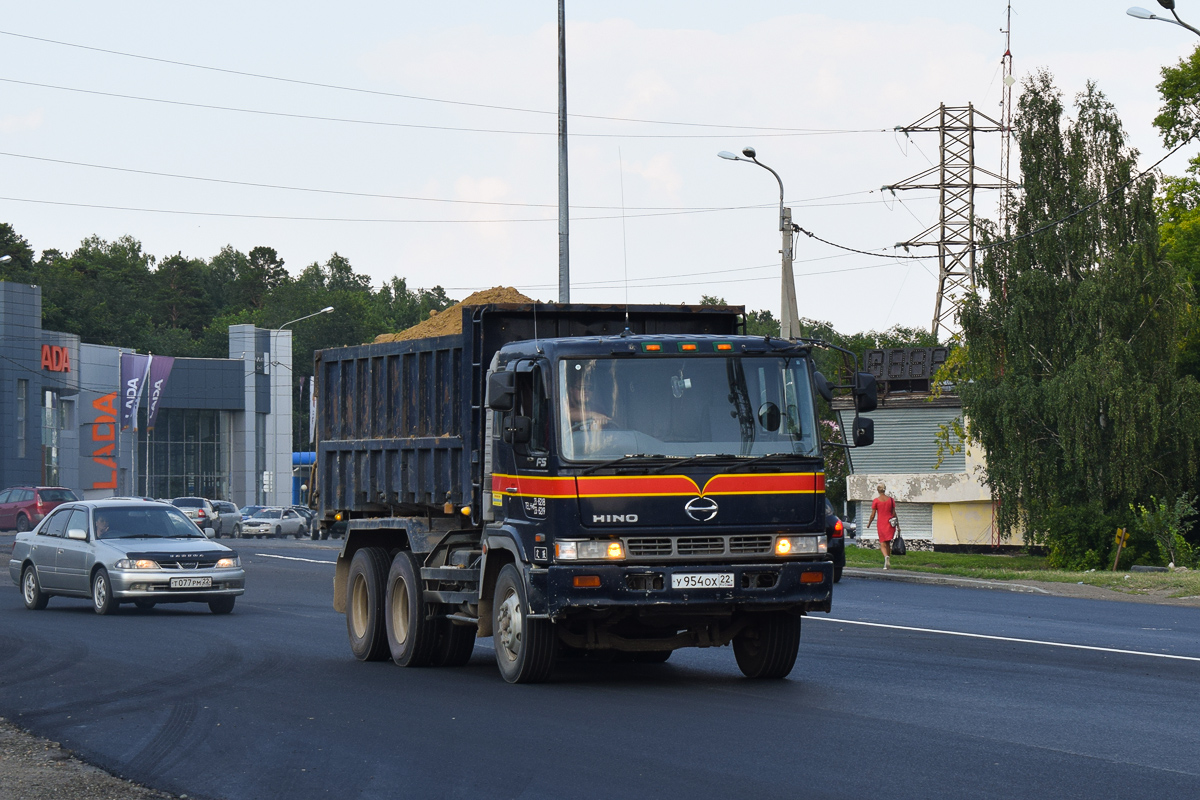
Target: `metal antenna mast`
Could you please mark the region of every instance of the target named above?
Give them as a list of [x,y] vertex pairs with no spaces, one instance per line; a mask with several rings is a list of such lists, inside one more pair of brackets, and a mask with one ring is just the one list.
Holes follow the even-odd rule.
[[[939,283],[931,329],[936,338],[943,327],[952,335],[958,332],[957,311],[963,295],[974,290],[976,283],[975,259],[976,230],[974,197],[976,189],[1005,189],[1010,185],[1005,178],[975,165],[975,133],[1003,131],[1005,126],[978,111],[970,104],[964,107],[948,107],[943,103],[940,108],[908,126],[895,128],[906,135],[915,132],[938,132],[940,144],[940,163],[900,183],[882,188],[893,191],[917,189],[938,190],[940,198],[939,221],[910,241],[898,243],[901,247],[932,246],[938,247]],[[992,183],[980,183],[979,176],[994,179]]]
[[[1003,70],[1001,112],[1002,127],[1001,150],[1001,175],[1005,185],[1010,185],[1010,167],[1012,136],[1012,87],[1016,82],[1013,72],[1013,57],[1011,51],[1011,1],[1007,6],[1007,19],[1004,31],[1006,49],[1001,61]],[[1008,236],[1010,191],[1006,188],[1001,193],[999,231],[1001,236]]]

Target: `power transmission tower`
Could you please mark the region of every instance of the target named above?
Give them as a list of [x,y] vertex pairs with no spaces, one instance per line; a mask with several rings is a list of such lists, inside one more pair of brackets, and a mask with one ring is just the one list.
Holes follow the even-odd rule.
[[[1002,85],[1001,117],[1002,121],[1001,160],[1001,176],[1006,185],[1010,184],[1010,163],[1012,138],[1012,87],[1016,82],[1013,72],[1013,57],[1011,51],[1011,1],[1007,8],[1007,22],[1004,30],[1006,50],[1001,60],[1003,74]],[[1010,193],[1007,188],[1002,190],[1000,209],[999,232],[1002,237],[1008,237]]]
[[[938,248],[939,282],[931,330],[936,338],[944,327],[952,335],[958,332],[957,313],[962,297],[976,287],[976,250],[975,192],[979,189],[1006,189],[1010,184],[1005,178],[975,164],[975,137],[976,133],[1005,131],[1004,125],[978,111],[970,104],[964,107],[948,107],[943,103],[940,108],[910,125],[896,128],[907,135],[914,132],[935,132],[939,134],[940,159],[938,164],[900,183],[882,188],[893,191],[920,189],[939,191],[940,208],[939,221],[910,241],[898,243],[901,247],[933,246]],[[982,182],[980,178],[990,178],[994,182]]]

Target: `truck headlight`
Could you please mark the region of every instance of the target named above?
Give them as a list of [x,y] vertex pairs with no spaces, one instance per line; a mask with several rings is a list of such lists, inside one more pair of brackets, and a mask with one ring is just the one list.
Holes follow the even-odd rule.
[[623,560],[625,556],[623,545],[620,541],[606,540],[602,541],[582,540],[565,540],[555,543],[555,551],[556,559],[562,561],[589,560]]
[[797,536],[783,536],[777,537],[775,545],[775,555],[780,556],[803,555],[819,555],[827,552],[827,540],[824,534],[816,536],[811,535]]
[[158,563],[149,559],[121,559],[116,562],[115,566],[120,569],[128,569],[151,570],[160,568]]

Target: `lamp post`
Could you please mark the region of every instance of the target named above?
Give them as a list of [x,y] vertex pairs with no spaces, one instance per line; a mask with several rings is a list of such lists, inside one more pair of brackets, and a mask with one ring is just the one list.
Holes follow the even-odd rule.
[[757,160],[754,147],[745,147],[742,152],[744,158],[727,151],[722,151],[717,154],[720,158],[736,161],[749,161],[769,171],[777,180],[779,187],[779,229],[782,235],[781,318],[780,336],[786,340],[799,335],[798,322],[798,308],[792,267],[794,226],[791,217],[791,209],[784,207],[784,187],[779,174],[773,169]]
[[12,256],[7,254],[0,257],[0,263],[7,263],[12,260]]
[[1138,7],[1132,7],[1127,10],[1127,14],[1136,18],[1151,20],[1157,20],[1180,26],[1200,36],[1200,30],[1185,22],[1181,19],[1175,11],[1175,0],[1158,0],[1160,6],[1170,11],[1174,19],[1169,19],[1155,14],[1145,9]]
[[[279,445],[279,417],[281,404],[278,391],[272,391],[273,446],[275,465],[272,471],[275,476],[275,484],[272,488],[273,499],[278,499],[280,490],[279,485],[279,478],[282,474],[291,472],[291,463],[285,463],[282,468],[280,464],[281,456]],[[289,321],[273,331],[272,352],[272,360],[276,366],[284,366],[281,362],[275,361],[275,355],[279,352],[283,333],[292,325],[316,316],[334,311],[334,306],[328,306],[318,311]],[[286,450],[286,462],[291,462],[292,442],[291,403],[292,399],[291,374],[291,358],[289,357],[287,382],[288,386],[287,398],[288,404],[289,434]],[[278,503],[278,505],[285,506],[290,503]]]

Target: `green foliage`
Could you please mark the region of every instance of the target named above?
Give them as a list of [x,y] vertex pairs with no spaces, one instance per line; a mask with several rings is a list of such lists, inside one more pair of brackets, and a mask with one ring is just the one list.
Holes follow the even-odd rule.
[[1149,506],[1142,504],[1130,505],[1130,511],[1134,516],[1134,526],[1137,531],[1152,537],[1158,548],[1161,561],[1178,566],[1196,566],[1196,553],[1184,536],[1191,527],[1191,518],[1196,515],[1195,497],[1186,493],[1177,497],[1174,503],[1169,503],[1165,500],[1151,497]]
[[[1188,331],[1192,292],[1181,270],[1160,253],[1152,176],[1129,184],[1138,154],[1125,146],[1125,134],[1114,109],[1092,83],[1075,98],[1075,120],[1065,119],[1060,95],[1048,73],[1041,72],[1026,80],[1016,119],[1024,193],[1013,201],[1009,244],[988,249],[979,271],[980,292],[965,299],[960,317],[966,348],[957,383],[970,438],[987,452],[986,479],[999,503],[997,521],[1003,531],[1022,529],[1027,539],[1044,543],[1058,564],[1100,564],[1116,519],[1139,497],[1179,495],[1195,479],[1200,412],[1200,386],[1190,377],[1178,378],[1177,360]],[[1049,223],[1059,223],[1035,236],[1031,232]]]
[[1159,128],[1165,145],[1170,148],[1200,133],[1200,47],[1173,67],[1166,67],[1162,69],[1163,80],[1157,85],[1164,103],[1153,123]]

